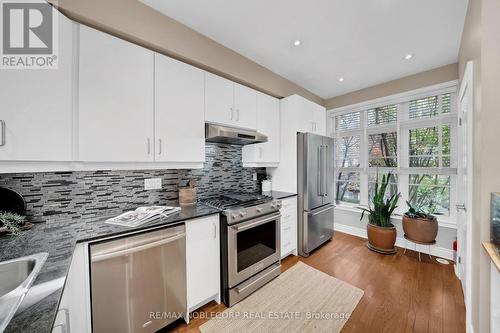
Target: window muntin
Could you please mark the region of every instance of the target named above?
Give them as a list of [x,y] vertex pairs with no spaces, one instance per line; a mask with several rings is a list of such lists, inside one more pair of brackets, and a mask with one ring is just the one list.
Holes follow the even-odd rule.
[[341,168],[344,167],[360,167],[360,135],[355,135],[353,136],[348,136],[342,137],[336,140],[336,159],[337,167]]
[[397,167],[397,132],[387,132],[389,133],[369,134],[368,137],[368,165],[371,167]]
[[409,177],[408,201],[413,205],[417,207],[421,207],[425,210],[437,215],[450,216],[450,185],[451,177],[448,175],[413,174],[412,173]]
[[336,198],[337,202],[353,203],[358,204],[360,203],[360,172],[345,172],[341,171],[337,173],[336,182]]
[[349,113],[336,116],[335,119],[335,126],[336,130],[347,130],[360,128],[361,124],[361,113],[359,112],[352,112],[354,113]]

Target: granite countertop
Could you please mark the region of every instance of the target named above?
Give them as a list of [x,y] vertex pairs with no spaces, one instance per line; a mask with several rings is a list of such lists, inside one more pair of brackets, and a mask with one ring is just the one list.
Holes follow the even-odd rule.
[[6,236],[0,237],[0,262],[41,252],[49,253],[48,257],[30,290],[39,286],[41,290],[48,290],[45,297],[26,308],[27,304],[33,301],[28,293],[17,312],[8,325],[5,332],[34,332],[47,333],[52,331],[53,322],[56,315],[66,276],[68,272],[75,246],[79,242],[86,242],[145,230],[158,228],[178,223],[187,220],[218,213],[218,210],[199,204],[193,207],[183,208],[179,212],[167,218],[163,217],[137,227],[126,227],[104,223],[104,220],[95,222],[75,221],[52,223],[36,223],[31,230],[23,232],[20,236]]
[[268,195],[273,197],[275,199],[285,199],[291,197],[297,196],[297,194],[293,193],[284,192],[278,191],[271,191],[269,192],[263,192],[264,195]]

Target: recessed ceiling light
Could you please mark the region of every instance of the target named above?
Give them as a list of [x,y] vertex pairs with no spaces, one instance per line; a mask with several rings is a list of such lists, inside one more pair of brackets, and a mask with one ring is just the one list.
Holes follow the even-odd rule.
[[294,46],[300,46],[302,42],[300,41],[302,40],[295,40],[293,43]]
[[406,60],[409,60],[413,58],[413,54],[408,54],[404,56],[405,61]]
[[343,76],[342,78],[341,76],[338,80],[339,82],[343,82],[344,80]]

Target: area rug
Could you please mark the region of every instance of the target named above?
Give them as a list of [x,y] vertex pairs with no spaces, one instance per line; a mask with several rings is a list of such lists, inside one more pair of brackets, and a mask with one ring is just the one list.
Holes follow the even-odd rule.
[[201,333],[233,332],[339,332],[347,321],[363,295],[362,290],[313,268],[301,262],[299,262],[250,296],[234,306],[212,316],[212,319],[200,326]]

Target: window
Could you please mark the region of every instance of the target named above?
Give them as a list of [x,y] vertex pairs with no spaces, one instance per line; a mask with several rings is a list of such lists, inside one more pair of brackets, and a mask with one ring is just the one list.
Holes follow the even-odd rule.
[[456,102],[456,86],[451,84],[447,88],[413,97],[400,98],[388,103],[354,109],[344,108],[341,113],[330,111],[331,123],[336,144],[335,161],[336,199],[338,203],[367,205],[369,200],[373,198],[377,176],[391,172],[387,193],[387,197],[400,193],[401,196],[397,212],[402,213],[407,210],[406,201],[442,216],[454,217],[454,212],[449,208],[454,206],[456,170],[456,129],[457,117],[454,106]]
[[371,134],[368,135],[368,165],[371,167],[397,167],[397,132],[387,132],[389,133]]
[[340,201],[350,203],[360,204],[360,172],[339,172],[337,177],[336,184],[336,198]]
[[360,167],[360,135],[355,135],[353,136],[348,136],[340,138],[336,142],[336,155],[337,167],[341,168],[344,167]]
[[386,124],[395,123],[397,120],[397,105],[391,105],[389,106],[379,107],[367,111],[367,122],[368,126],[372,126]]
[[450,176],[421,174],[412,174],[409,178],[409,192],[408,201],[414,206],[423,208],[425,210],[438,215],[443,215],[447,216],[450,215]]

